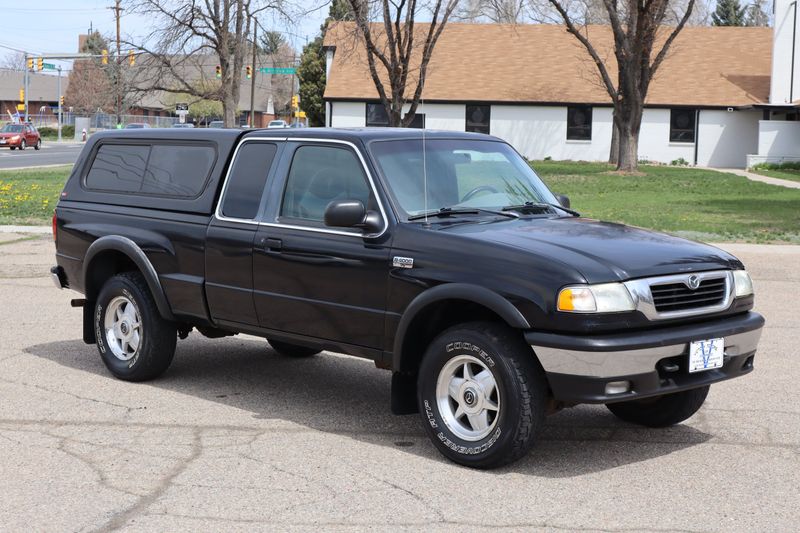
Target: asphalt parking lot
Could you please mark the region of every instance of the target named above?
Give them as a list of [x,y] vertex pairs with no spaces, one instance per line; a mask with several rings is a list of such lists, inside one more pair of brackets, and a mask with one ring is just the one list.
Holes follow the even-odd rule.
[[179,343],[175,361],[163,379],[143,384],[124,383],[109,376],[94,347],[80,341],[81,311],[68,306],[75,293],[55,290],[47,274],[55,248],[46,236],[20,241],[21,235],[0,234],[0,531],[25,531],[328,530],[466,530],[731,531],[800,531],[800,368],[798,361],[800,270],[800,246],[725,245],[746,262],[755,279],[757,307],[767,318],[754,374],[714,386],[704,408],[686,423],[666,430],[649,430],[621,423],[602,407],[577,407],[550,417],[540,441],[526,458],[504,469],[488,472],[465,469],[445,461],[427,440],[417,416],[397,417],[389,414],[389,374],[366,361],[327,353],[308,360],[290,360],[274,354],[263,340],[248,337],[208,340],[195,333]]

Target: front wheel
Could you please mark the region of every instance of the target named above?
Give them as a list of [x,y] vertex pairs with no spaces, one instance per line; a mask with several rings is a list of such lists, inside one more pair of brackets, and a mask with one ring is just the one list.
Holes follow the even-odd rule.
[[39,139],[34,146],[34,148],[36,151],[40,150],[41,146],[41,140]]
[[143,276],[137,272],[125,272],[109,279],[102,288],[96,302],[94,314],[94,324],[97,346],[104,364],[115,377],[128,381],[143,381],[156,378],[168,369],[174,356],[177,339],[177,330],[174,324],[163,319],[160,314]]
[[607,404],[607,408],[615,415],[622,420],[631,423],[655,428],[672,426],[686,420],[695,414],[702,406],[708,394],[710,387],[709,385],[699,388],[645,399]]
[[485,322],[475,322],[452,327],[436,337],[426,351],[418,376],[418,400],[424,426],[434,444],[444,456],[461,465],[478,468],[494,468],[514,461],[527,454],[544,422],[547,387],[544,373],[531,350],[514,331],[504,325]]
[[26,142],[24,139],[20,142],[19,149],[21,151],[26,149]]

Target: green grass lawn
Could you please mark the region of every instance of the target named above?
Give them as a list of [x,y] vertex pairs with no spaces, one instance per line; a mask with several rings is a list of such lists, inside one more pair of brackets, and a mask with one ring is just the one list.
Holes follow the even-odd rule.
[[[707,241],[786,242],[800,243],[800,191],[750,181],[742,177],[701,169],[658,166],[641,166],[642,176],[627,176],[614,174],[608,164],[538,161],[531,164],[554,192],[570,195],[572,206],[585,216],[640,226]],[[0,171],[0,224],[48,224],[59,194],[70,171],[70,166],[41,169]]]
[[604,164],[545,161],[531,162],[534,168],[553,191],[569,195],[573,207],[586,216],[649,228],[706,241],[789,242],[800,243],[800,191],[751,181],[739,176],[701,169],[660,166],[640,166],[643,176],[625,176],[612,173],[612,167]]
[[800,181],[800,170],[792,169],[771,170],[763,169],[751,169],[750,172],[751,172],[765,176],[770,177],[795,181]]
[[70,165],[39,169],[13,170],[0,171],[0,224],[40,225],[49,223],[60,193],[71,169]]

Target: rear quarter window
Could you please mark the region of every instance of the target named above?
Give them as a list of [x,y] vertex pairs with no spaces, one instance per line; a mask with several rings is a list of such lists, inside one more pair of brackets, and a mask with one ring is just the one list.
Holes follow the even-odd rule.
[[202,193],[206,186],[210,172],[216,159],[216,149],[208,144],[115,144],[107,143],[99,146],[85,179],[85,188],[97,191],[186,198],[196,198]]

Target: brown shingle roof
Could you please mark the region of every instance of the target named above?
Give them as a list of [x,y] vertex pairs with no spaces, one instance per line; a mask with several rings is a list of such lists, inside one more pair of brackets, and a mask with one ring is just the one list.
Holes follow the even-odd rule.
[[[437,44],[429,68],[424,94],[425,101],[463,101],[560,103],[611,103],[586,50],[560,25],[448,24]],[[647,101],[648,105],[743,106],[768,101],[773,31],[769,28],[735,27],[691,27],[683,30],[676,40],[650,87]],[[337,47],[325,93],[326,99],[377,99],[377,93],[370,78],[363,48],[354,44],[352,23],[338,23],[326,33],[325,45]],[[615,71],[611,34],[608,26],[589,26],[587,30],[591,39],[601,51],[601,57],[610,57]]]

